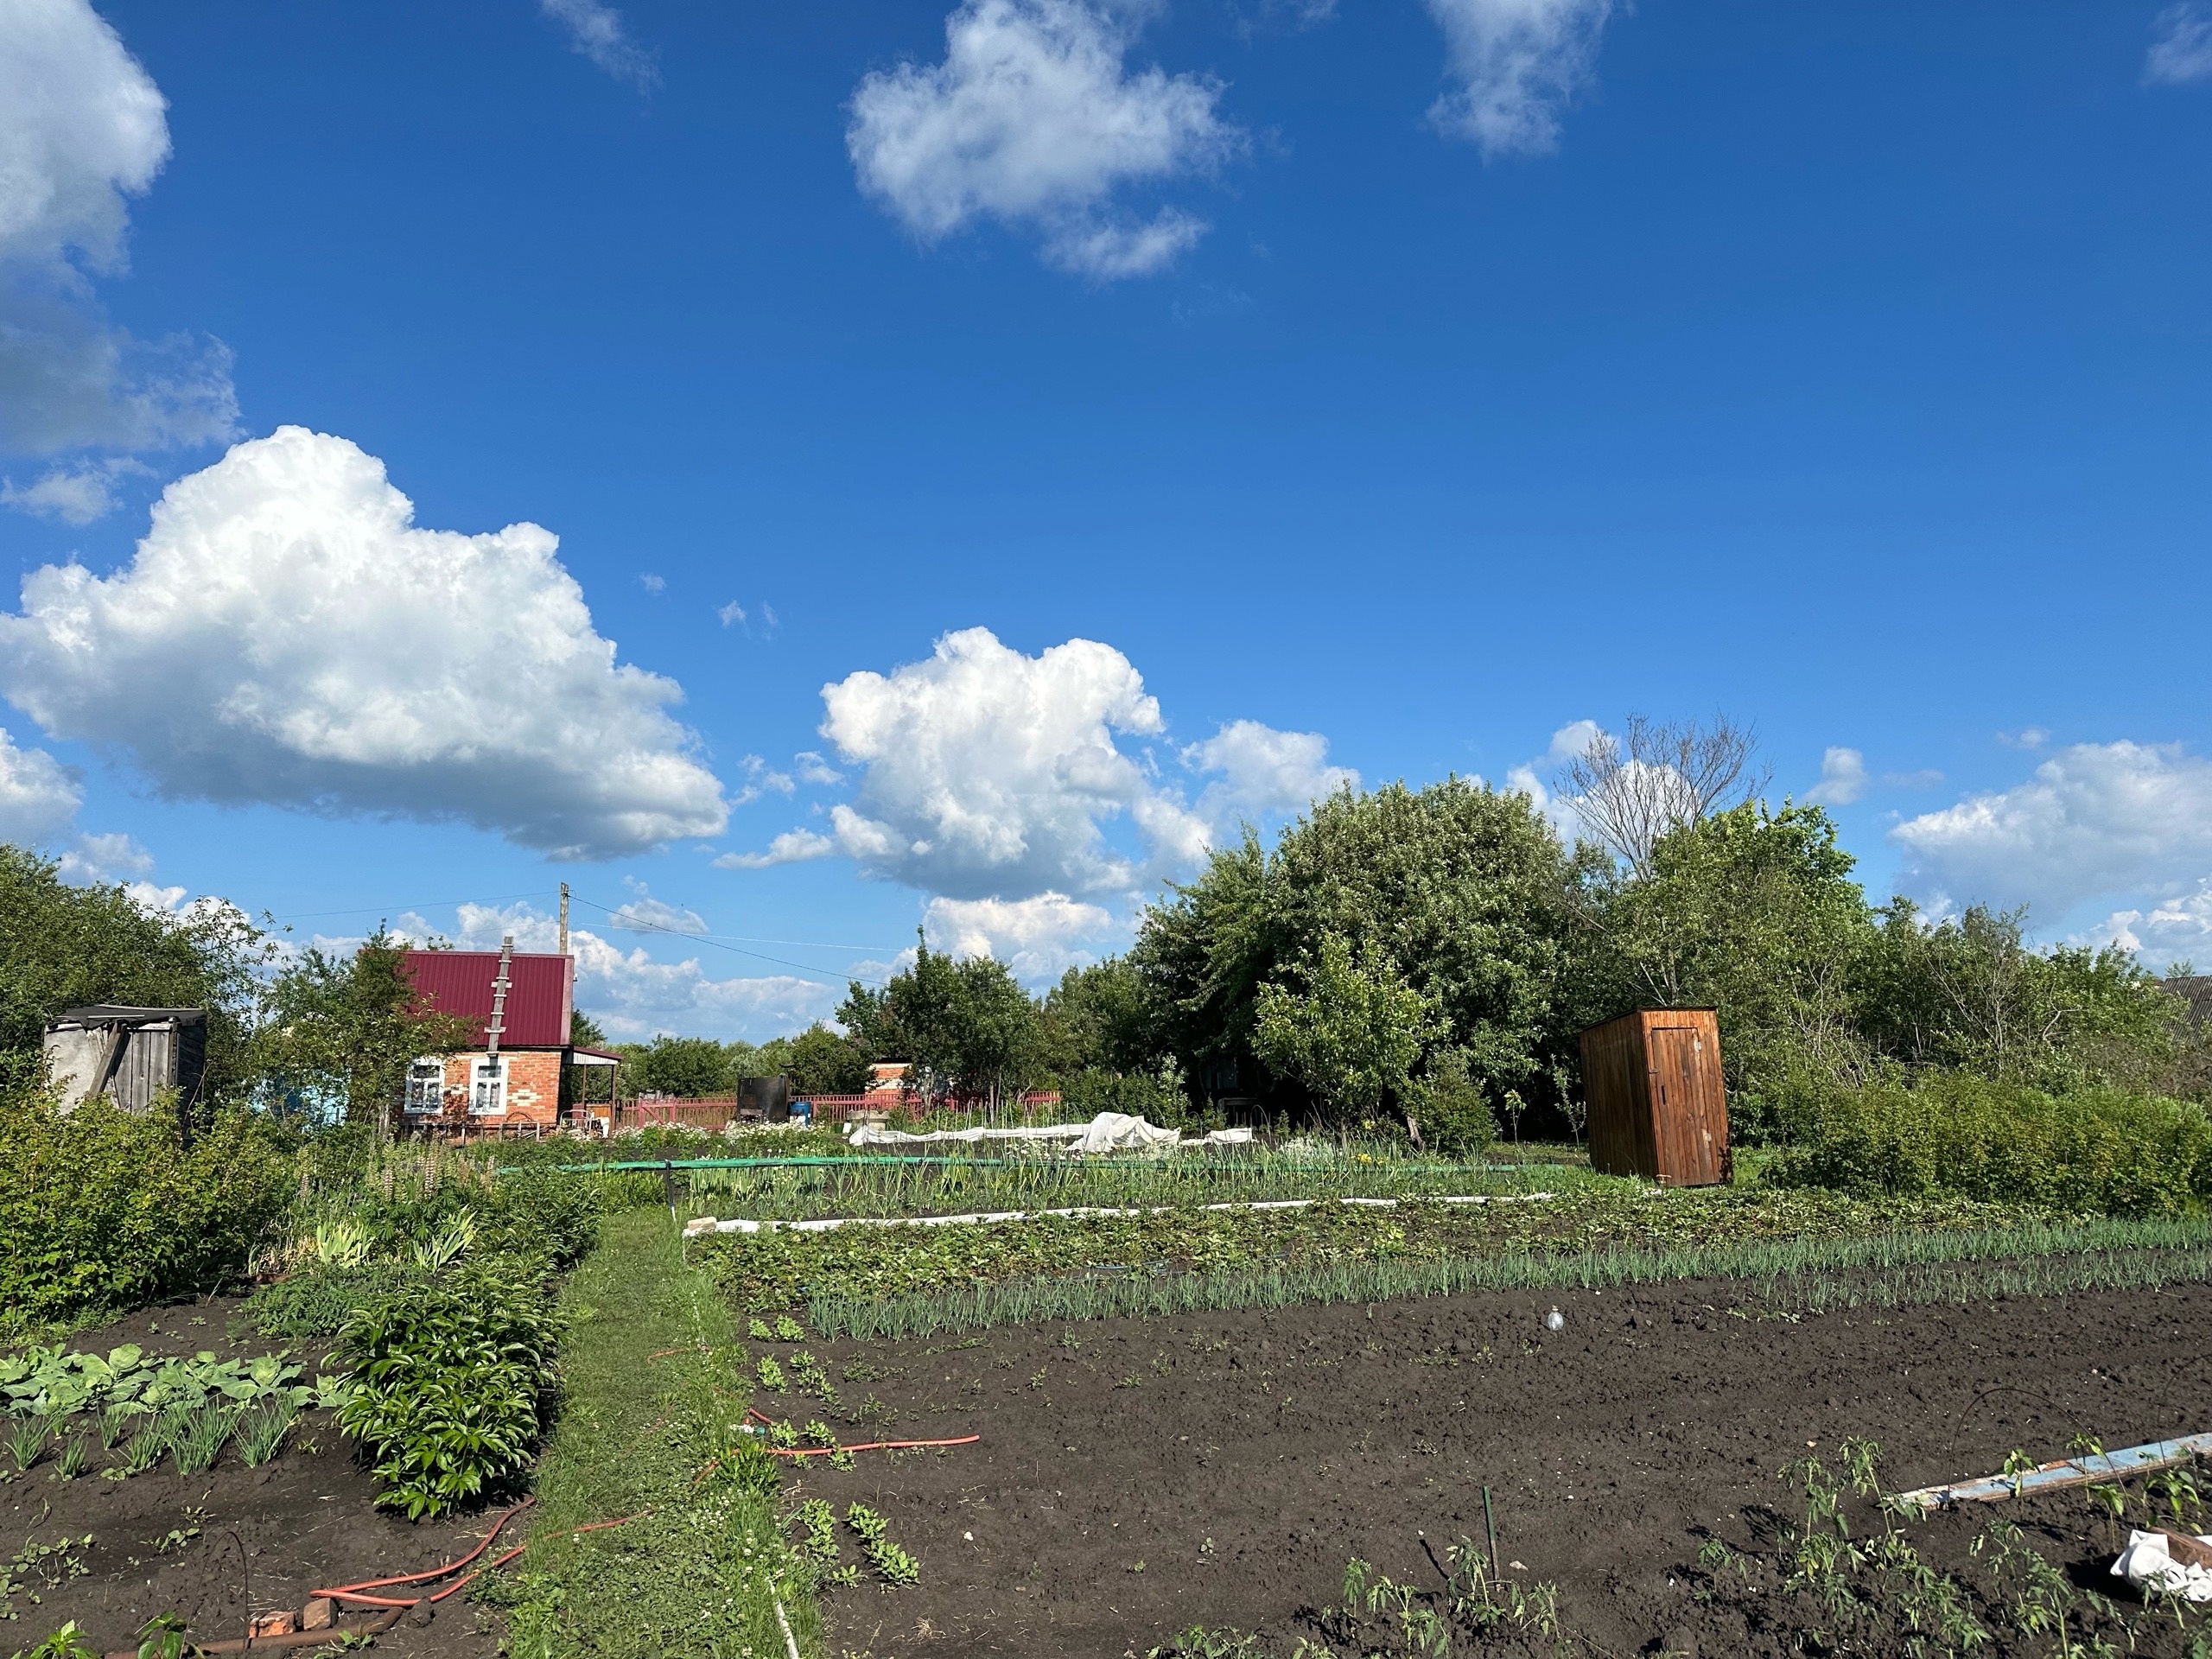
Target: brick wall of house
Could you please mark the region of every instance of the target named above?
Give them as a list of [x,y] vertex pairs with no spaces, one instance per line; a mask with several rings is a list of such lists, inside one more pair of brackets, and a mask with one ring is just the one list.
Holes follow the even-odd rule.
[[560,1050],[503,1050],[502,1057],[507,1063],[506,1113],[504,1118],[469,1118],[468,1093],[474,1065],[488,1058],[486,1050],[448,1055],[445,1064],[446,1117],[449,1123],[461,1122],[556,1124],[558,1121],[562,1057]]

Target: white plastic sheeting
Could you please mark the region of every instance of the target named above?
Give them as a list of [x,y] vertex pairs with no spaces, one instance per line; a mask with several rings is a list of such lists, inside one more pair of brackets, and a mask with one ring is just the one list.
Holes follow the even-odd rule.
[[[2212,1603],[2212,1568],[2180,1563],[2173,1558],[2168,1539],[2163,1532],[2132,1530],[2127,1546],[2120,1553],[2111,1571],[2134,1586],[2201,1603]],[[2212,1534],[2198,1537],[2198,1542],[2212,1547]]]
[[[1147,1209],[1089,1206],[908,1217],[844,1217],[780,1222],[736,1218],[696,1217],[684,1224],[683,1236],[688,1238],[715,1233],[756,1233],[765,1231],[819,1232],[850,1226],[938,1226],[997,1223],[1047,1217],[1128,1216],[1167,1212],[1175,1206],[1158,1205]],[[1394,1198],[1340,1198],[1223,1202],[1199,1206],[1210,1211],[1285,1211],[1331,1204],[1358,1207],[1395,1208],[1401,1201]],[[1452,1195],[1423,1198],[1419,1202],[1472,1205],[1541,1202],[1552,1198],[1550,1192],[1515,1195]]]
[[1254,1138],[1250,1128],[1221,1129],[1187,1141],[1176,1130],[1153,1126],[1142,1116],[1109,1112],[1098,1114],[1090,1122],[945,1130],[920,1133],[893,1130],[866,1123],[849,1123],[845,1133],[851,1146],[915,1147],[954,1143],[972,1145],[990,1141],[1060,1142],[1062,1150],[1084,1155],[1132,1151],[1163,1151],[1186,1146],[1243,1144]]

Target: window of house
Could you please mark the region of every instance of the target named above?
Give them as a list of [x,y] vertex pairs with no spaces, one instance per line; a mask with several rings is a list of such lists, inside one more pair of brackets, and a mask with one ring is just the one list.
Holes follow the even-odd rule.
[[426,1058],[412,1061],[406,1079],[404,1102],[405,1113],[416,1115],[434,1115],[442,1113],[444,1106],[444,1064],[437,1058]]
[[472,1115],[500,1115],[506,1111],[506,1090],[510,1061],[503,1058],[496,1062],[486,1059],[472,1061],[469,1109]]

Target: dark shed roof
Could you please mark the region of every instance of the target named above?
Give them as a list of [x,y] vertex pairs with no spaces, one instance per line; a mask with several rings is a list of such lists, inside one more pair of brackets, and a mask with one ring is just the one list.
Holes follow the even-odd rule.
[[[573,991],[573,958],[565,955],[516,953],[512,958],[501,1043],[503,1048],[552,1048],[568,1046]],[[416,987],[435,1011],[461,1016],[474,1022],[474,1043],[486,1044],[499,960],[498,951],[408,950],[404,963]]]

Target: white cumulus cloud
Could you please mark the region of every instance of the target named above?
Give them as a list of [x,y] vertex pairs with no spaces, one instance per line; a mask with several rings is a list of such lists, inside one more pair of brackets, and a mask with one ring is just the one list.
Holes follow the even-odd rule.
[[1808,803],[1823,805],[1846,805],[1859,800],[1868,786],[1869,778],[1862,752],[1846,747],[1828,747],[1823,754],[1820,780],[1804,797]]
[[540,0],[542,13],[563,27],[574,49],[614,79],[641,89],[652,86],[658,75],[652,57],[630,39],[621,13],[599,0]]
[[216,342],[179,337],[146,342],[110,325],[93,301],[87,273],[114,273],[124,266],[128,198],[148,189],[171,153],[163,98],[149,75],[86,0],[9,0],[0,21],[0,448],[39,454],[79,447],[146,448],[226,437],[237,418],[227,351]]
[[1603,30],[1613,9],[1613,0],[1427,0],[1428,9],[1445,35],[1452,75],[1459,84],[1432,107],[1431,117],[1444,130],[1474,140],[1486,157],[1518,153],[1543,153],[1556,149],[1561,109],[1592,76]]
[[75,776],[45,750],[17,747],[10,733],[0,728],[0,840],[26,846],[42,846],[63,833],[71,824],[83,800],[83,791]]
[[2139,955],[2150,966],[2161,969],[2177,960],[2188,960],[2201,970],[2212,968],[2212,880],[2204,880],[2190,891],[2177,893],[2145,906],[2118,909],[2091,927],[2069,938],[2069,944],[2097,947],[2113,945]]
[[945,60],[931,67],[909,62],[865,77],[852,99],[847,145],[861,185],[920,238],[938,239],[982,217],[1039,231],[1048,261],[1101,280],[1142,275],[1162,269],[1203,235],[1204,223],[1174,207],[1144,219],[1116,207],[1114,198],[1124,187],[1209,170],[1243,148],[1244,136],[1216,111],[1221,86],[1211,79],[1151,67],[1131,73],[1125,61],[1140,10],[1071,0],[967,0],[947,17]]
[[706,922],[696,911],[653,898],[646,884],[627,876],[624,882],[634,896],[610,913],[608,925],[611,931],[704,934],[709,931]]
[[837,842],[830,837],[803,829],[795,829],[775,836],[765,852],[753,853],[728,852],[712,861],[715,867],[737,869],[758,869],[830,856],[837,850]]
[[2056,752],[2027,781],[2006,790],[1984,792],[1900,823],[1890,834],[1909,855],[1916,881],[1960,903],[2023,904],[2053,919],[2077,903],[2102,895],[2173,890],[2212,869],[2212,762],[2176,746],[2120,742],[2075,745]]
[[1108,645],[1077,639],[1027,658],[979,626],[944,635],[931,658],[884,675],[864,671],[823,688],[827,715],[821,729],[843,759],[864,768],[855,804],[836,808],[831,821],[839,848],[873,872],[954,898],[1131,891],[1141,880],[1141,862],[1108,845],[1100,821],[1128,813],[1153,842],[1181,840],[1196,818],[1154,789],[1142,767],[1116,746],[1116,734],[1150,737],[1164,730],[1160,708],[1129,659]]
[[1213,737],[1185,748],[1181,759],[1195,772],[1221,775],[1205,787],[1197,802],[1197,812],[1218,835],[1243,820],[1258,820],[1273,814],[1301,811],[1313,801],[1360,783],[1357,771],[1327,762],[1328,740],[1320,734],[1283,731],[1246,718],[1224,725]]
[[115,480],[127,474],[142,474],[150,469],[129,458],[112,458],[105,461],[84,461],[52,467],[28,486],[19,487],[10,480],[0,480],[0,504],[78,526],[85,525],[113,511],[118,504]]
[[1574,806],[1575,797],[1554,796],[1545,779],[1583,754],[1604,732],[1597,721],[1585,718],[1571,721],[1554,730],[1545,754],[1528,763],[1508,769],[1505,790],[1526,796],[1562,837],[1571,838],[1580,831],[1580,821]]
[[76,564],[43,567],[23,578],[22,613],[0,616],[0,690],[52,733],[126,751],[167,796],[469,822],[560,857],[604,857],[722,830],[728,815],[719,783],[693,754],[691,737],[665,710],[682,695],[673,681],[614,661],[614,645],[595,633],[581,588],[556,559],[556,537],[531,523],[474,536],[420,528],[379,462],[347,441],[289,426],[168,486],[130,565],[105,579]]
[[[1328,762],[1326,738],[1239,719],[1179,749],[1166,743],[1167,723],[1135,665],[1110,645],[1077,639],[1027,657],[981,626],[944,634],[929,658],[882,673],[864,671],[825,686],[823,733],[857,777],[855,796],[830,808],[829,835],[794,829],[763,854],[727,854],[718,864],[750,868],[839,852],[873,874],[958,901],[1039,901],[1052,894],[1131,899],[1155,880],[1188,874],[1239,821],[1303,810],[1315,798],[1358,781],[1356,772]],[[836,779],[835,769],[819,766],[820,782]]]
[[925,913],[925,933],[938,948],[957,957],[992,957],[1004,963],[1017,978],[1034,987],[1055,981],[1069,968],[1096,960],[1097,951],[1086,947],[1126,931],[1106,908],[1049,892],[1019,900],[931,899]]
[[2161,10],[2153,22],[2153,40],[2146,53],[2144,73],[2147,82],[2181,85],[2212,79],[2212,9],[2196,0],[2185,0]]
[[[87,883],[119,881],[127,877],[145,877],[153,871],[155,861],[151,854],[127,833],[80,834],[57,861],[64,879]],[[180,896],[185,889],[176,888]],[[165,907],[175,908],[173,902]]]

